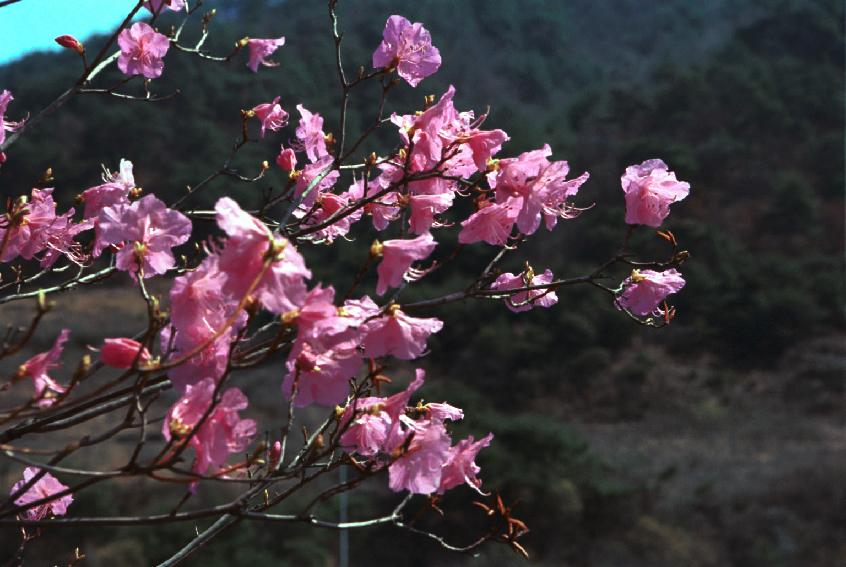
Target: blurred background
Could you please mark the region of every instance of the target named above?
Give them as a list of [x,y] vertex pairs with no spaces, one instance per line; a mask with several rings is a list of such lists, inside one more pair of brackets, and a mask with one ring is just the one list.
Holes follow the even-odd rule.
[[[525,259],[562,277],[582,275],[613,254],[625,232],[620,174],[629,165],[660,156],[693,189],[665,223],[692,257],[681,269],[689,284],[674,299],[678,317],[662,331],[639,327],[617,312],[605,295],[589,288],[561,289],[557,307],[514,315],[498,302],[475,301],[432,309],[447,325],[430,343],[426,400],[449,399],[468,415],[455,435],[496,433],[494,443],[479,459],[486,488],[502,492],[532,531],[522,540],[536,565],[609,566],[832,566],[846,563],[846,449],[844,305],[844,3],[834,0],[490,1],[340,1],[339,13],[348,72],[369,63],[387,17],[397,12],[428,27],[444,61],[440,71],[415,89],[400,87],[387,108],[405,114],[454,83],[458,109],[492,110],[486,126],[505,129],[511,137],[500,158],[550,144],[556,159],[568,159],[573,173],[591,172],[576,202],[596,206],[550,233],[540,232],[504,265],[517,270]],[[240,130],[239,111],[280,95],[295,124],[297,102],[326,116],[326,130],[335,130],[338,93],[326,5],[317,1],[207,0],[203,7],[217,8],[207,48],[225,55],[239,37],[287,37],[287,44],[274,56],[281,66],[250,73],[243,54],[223,66],[170,50],[154,92],[181,95],[159,103],[125,102],[95,95],[77,98],[12,146],[0,174],[2,196],[22,195],[51,166],[61,210],[73,205],[75,195],[99,182],[100,163],[114,170],[122,157],[133,161],[138,185],[170,202],[222,164]],[[285,525],[240,524],[187,564],[330,566],[338,563],[338,533]],[[196,526],[178,524],[156,527],[56,531],[32,548],[32,565],[53,564],[79,546],[88,556],[83,565],[149,566],[189,540]],[[32,344],[32,352],[45,350],[63,325],[73,328],[71,353],[144,325],[144,307],[123,275],[84,292],[63,296]],[[0,86],[14,92],[9,118],[36,113],[76,79],[80,67],[75,53],[27,52],[18,39],[1,50]],[[451,555],[427,540],[385,528],[350,533],[350,565],[523,565],[524,559],[491,545],[477,558]],[[79,2],[84,17],[62,23],[40,0],[25,0],[0,12],[0,29],[26,27],[26,38],[105,31],[122,19],[113,2]],[[374,235],[360,223],[354,241],[302,248],[317,280],[347,288]],[[131,484],[80,496],[70,512],[87,515],[168,509],[153,485]],[[275,360],[235,381],[250,395],[253,416],[267,429],[280,426],[282,360]],[[461,289],[476,276],[492,251],[482,245],[463,250],[461,259],[409,291],[406,301]],[[456,490],[443,503],[446,519],[426,518],[432,528],[470,541],[478,515],[468,491]],[[247,207],[259,204],[262,189],[285,182],[275,167],[258,186],[221,179],[190,202],[203,209],[229,194]],[[361,518],[391,509],[398,498],[375,482],[350,497],[350,515]],[[294,135],[291,127],[241,151],[234,165],[251,174]],[[371,120],[378,86],[353,94],[349,132],[355,133]],[[650,230],[637,231],[633,245],[648,254],[665,250]],[[17,548],[17,532],[0,529],[0,557]],[[396,132],[390,126],[362,154],[391,147]],[[0,311],[3,321],[26,316],[31,305],[13,305]],[[21,465],[3,461],[4,487],[20,476]],[[395,384],[405,386],[411,367],[394,367]],[[178,20],[170,14],[157,23],[161,31]],[[84,38],[90,53],[104,39]],[[116,72],[99,80],[108,86],[120,79]],[[444,229],[443,242],[455,240],[455,229]],[[111,455],[98,453],[90,459],[108,464]],[[2,374],[13,374],[17,358]],[[196,23],[185,34],[196,38]]]

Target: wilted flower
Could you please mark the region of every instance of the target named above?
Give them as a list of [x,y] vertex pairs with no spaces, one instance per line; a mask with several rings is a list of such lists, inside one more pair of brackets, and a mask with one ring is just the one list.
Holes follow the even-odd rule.
[[247,43],[249,51],[248,61],[247,65],[253,72],[257,72],[259,65],[272,67],[279,64],[267,59],[280,47],[285,44],[285,38],[281,37],[277,39],[249,39]]

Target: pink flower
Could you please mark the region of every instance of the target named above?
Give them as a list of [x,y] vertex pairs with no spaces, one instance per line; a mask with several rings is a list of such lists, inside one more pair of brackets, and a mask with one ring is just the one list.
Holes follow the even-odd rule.
[[[68,489],[68,487],[60,482],[47,471],[40,478],[21,495],[14,502],[16,506],[25,506],[33,502],[51,497]],[[56,516],[62,516],[66,514],[68,506],[73,502],[73,494],[67,494],[28,509],[20,514],[24,519],[34,521],[41,520],[49,515]],[[41,472],[41,468],[33,467],[28,467],[24,470],[23,478],[13,485],[10,494],[15,494]]]
[[667,165],[660,159],[645,160],[642,164],[629,166],[621,178],[626,204],[626,214],[625,221],[629,224],[640,224],[658,228],[669,214],[669,208],[672,203],[682,200],[688,195],[690,187],[688,183],[678,181],[674,172],[668,171]]
[[449,460],[451,440],[442,422],[416,422],[413,430],[413,436],[407,450],[395,461],[389,467],[389,488],[397,492],[405,490],[417,494],[430,494],[435,492],[440,488],[444,465]]
[[144,7],[154,14],[160,14],[165,8],[173,11],[179,11],[186,8],[185,0],[148,0],[144,3]]
[[207,344],[207,347],[184,363],[169,370],[168,374],[178,391],[184,391],[185,387],[209,376],[217,381],[225,372],[231,341],[246,322],[246,314],[242,312],[234,324],[209,344],[212,338],[226,323],[234,307],[230,298],[222,292],[226,277],[218,268],[218,255],[212,253],[204,259],[198,268],[175,279],[170,294],[172,331],[168,328],[161,333],[161,349],[175,358],[186,352],[192,351],[198,346]]
[[81,198],[85,205],[83,215],[84,219],[96,218],[103,207],[121,204],[129,204],[128,196],[130,191],[135,187],[135,181],[133,173],[133,163],[123,158],[120,163],[120,171],[113,174],[106,169],[102,176],[103,184],[85,190],[81,193]]
[[[247,408],[248,400],[238,388],[230,388],[223,393],[220,401],[190,440],[190,444],[195,450],[195,460],[192,468],[195,473],[202,474],[210,468],[219,468],[225,463],[230,453],[243,453],[256,431],[256,424],[254,420],[240,418],[239,411]],[[166,440],[185,438],[195,427],[211,406],[216,382],[209,377],[195,384],[187,386],[185,393],[170,409],[164,421],[162,431]]]
[[30,358],[19,367],[17,375],[22,377],[27,376],[32,377],[34,386],[36,403],[40,407],[48,407],[54,404],[57,396],[62,394],[67,390],[48,375],[49,371],[60,367],[59,360],[70,333],[70,329],[62,329],[50,350],[36,355]]
[[310,161],[315,162],[321,158],[328,155],[326,143],[326,135],[323,130],[323,117],[318,113],[312,113],[305,108],[301,103],[296,107],[301,116],[298,126],[295,133],[301,147],[297,149],[305,151]]
[[286,148],[282,147],[280,152],[276,159],[276,164],[284,171],[292,171],[296,168],[297,161],[295,153],[292,148]]
[[[323,192],[332,188],[341,175],[337,169],[332,169],[334,161],[330,155],[325,155],[316,161],[305,166],[301,173],[297,179],[295,187],[295,197],[302,197],[301,208],[308,210],[313,206]],[[317,178],[321,179],[312,185]]]
[[279,314],[294,310],[301,306],[307,293],[305,279],[311,277],[311,272],[306,268],[304,260],[294,246],[285,239],[270,232],[262,222],[243,211],[237,203],[228,197],[219,199],[215,207],[218,225],[225,231],[228,237],[220,254],[219,268],[225,275],[223,292],[237,303],[246,295],[249,288],[261,274],[267,255],[273,252],[272,262],[251,293],[267,310]]
[[348,404],[341,417],[341,426],[347,428],[340,438],[340,445],[349,452],[370,457],[376,457],[380,455],[389,455],[405,441],[409,432],[402,427],[403,416],[413,393],[423,385],[425,373],[422,369],[416,369],[415,378],[406,389],[387,398],[377,397],[359,398]]
[[117,63],[120,70],[128,76],[141,75],[149,79],[158,78],[163,72],[163,58],[169,49],[170,41],[165,35],[158,33],[148,24],[138,21],[129,28],[122,31],[118,37],[118,42],[121,52]]
[[378,278],[376,293],[381,296],[387,291],[388,287],[399,287],[402,283],[404,275],[415,261],[424,259],[429,256],[436,247],[436,243],[430,233],[426,233],[418,237],[410,240],[399,239],[386,241],[382,243],[375,242],[371,250],[382,256],[382,260],[377,268]]
[[138,365],[144,365],[150,360],[151,356],[148,350],[140,343],[132,339],[126,338],[105,338],[103,346],[100,351],[100,359],[103,364],[116,368],[125,369],[131,368],[137,359]]
[[247,66],[254,72],[257,72],[259,65],[271,67],[279,65],[277,63],[267,59],[280,47],[285,44],[285,38],[281,37],[277,39],[249,39],[248,44],[249,54]]
[[288,113],[283,109],[279,103],[281,97],[277,96],[271,103],[265,103],[255,106],[252,110],[261,122],[261,136],[264,137],[266,129],[276,131],[288,124]]
[[650,270],[633,270],[631,276],[622,283],[623,291],[616,301],[617,308],[626,309],[639,316],[645,316],[653,313],[656,309],[667,296],[677,292],[684,287],[685,281],[679,272],[673,268],[662,272],[657,272]]
[[493,434],[489,434],[475,443],[472,436],[460,441],[454,446],[449,449],[449,453],[446,463],[443,468],[440,484],[437,491],[440,495],[446,491],[465,483],[478,492],[483,494],[480,489],[481,481],[476,475],[480,472],[480,468],[475,462],[475,458],[481,449],[489,446],[493,438]]
[[473,130],[472,132],[465,134],[466,142],[471,149],[473,159],[474,163],[478,170],[482,172],[486,170],[488,160],[501,149],[502,144],[510,139],[508,135],[502,130],[497,129],[489,131]]
[[395,15],[388,17],[383,34],[383,40],[373,55],[372,62],[374,68],[396,68],[399,76],[406,80],[412,87],[416,87],[421,80],[433,74],[441,66],[441,59],[438,49],[432,46],[431,37],[428,31],[419,23],[413,24],[402,16]]
[[[23,121],[17,122],[12,122],[5,119],[5,115],[8,105],[14,98],[9,90],[3,90],[0,94],[0,144],[3,144],[5,140],[6,131],[14,131],[20,127],[23,123]],[[0,163],[5,162],[5,155],[0,161]]]
[[[528,311],[537,306],[548,308],[556,304],[558,299],[554,291],[548,292],[542,288],[537,290],[525,291],[512,295],[504,300],[508,308],[514,313]],[[509,290],[532,286],[537,286],[551,283],[554,279],[551,271],[547,268],[541,275],[534,275],[534,271],[525,272],[518,275],[509,272],[501,274],[491,285],[491,289],[498,290]]]
[[33,189],[29,200],[22,199],[17,206],[17,213],[0,224],[0,241],[5,241],[5,246],[0,254],[0,261],[7,262],[19,256],[30,261],[38,254],[47,250],[41,262],[42,267],[49,267],[62,254],[66,254],[73,260],[78,260],[75,250],[80,247],[73,242],[73,238],[77,233],[90,227],[86,224],[76,225],[72,224],[73,209],[62,215],[56,216],[56,205],[52,197],[53,188]]
[[492,203],[483,201],[479,210],[473,214],[461,223],[462,229],[459,233],[459,243],[468,244],[483,241],[491,245],[502,246],[506,244],[511,234],[522,203],[520,199],[509,199],[502,203]]
[[364,341],[365,356],[375,358],[386,356],[392,356],[404,360],[411,360],[417,358],[425,351],[427,339],[431,334],[439,332],[443,327],[443,322],[435,318],[415,318],[407,315],[395,305],[389,309],[387,314],[372,320],[365,324],[366,334]]
[[576,179],[566,180],[569,169],[567,161],[550,162],[547,158],[552,154],[550,146],[546,145],[541,149],[523,153],[519,157],[500,160],[498,164],[498,170],[489,174],[488,179],[490,186],[496,189],[496,200],[501,202],[508,198],[518,198],[522,200],[519,214],[517,218],[517,227],[524,234],[532,234],[539,228],[542,217],[545,221],[546,227],[549,231],[556,225],[558,218],[571,218],[576,215],[566,202],[568,198],[575,195],[580,187],[590,176],[586,173]]
[[286,398],[291,398],[295,379],[297,383],[297,396],[295,400],[295,407],[303,407],[313,404],[317,404],[331,407],[344,402],[349,392],[350,379],[356,376],[361,366],[362,358],[354,351],[345,351],[340,349],[315,352],[309,343],[304,343],[298,355],[289,357],[287,364],[288,372],[284,379],[282,388]]
[[61,46],[75,51],[80,54],[84,53],[85,49],[82,43],[77,40],[76,38],[71,35],[62,35],[55,38],[54,41]]
[[442,422],[447,420],[454,421],[462,420],[464,416],[463,410],[445,402],[439,403],[426,403],[423,407],[429,420],[438,421]]
[[450,191],[449,192],[437,194],[410,195],[409,202],[411,213],[409,220],[410,231],[415,234],[422,234],[428,231],[433,225],[435,214],[439,214],[444,212],[452,206],[454,199],[454,193]]
[[144,278],[149,278],[156,274],[164,274],[175,265],[175,259],[171,249],[186,242],[191,234],[191,221],[181,213],[175,210],[168,209],[162,201],[150,194],[130,205],[120,204],[103,208],[99,213],[97,222],[98,232],[98,241],[103,245],[124,245],[115,258],[118,269],[129,272],[133,278],[137,277],[140,259],[143,266]]
[[[308,216],[301,226],[306,228],[323,223],[350,204],[347,194],[338,195],[328,192],[317,194],[316,202],[308,208],[303,204],[295,210],[295,216],[302,218]],[[310,234],[304,237],[316,242],[332,243],[335,238],[345,236],[349,231],[353,223],[358,222],[364,213],[359,209],[338,219],[331,224],[316,232]],[[314,211],[314,204],[318,205]]]

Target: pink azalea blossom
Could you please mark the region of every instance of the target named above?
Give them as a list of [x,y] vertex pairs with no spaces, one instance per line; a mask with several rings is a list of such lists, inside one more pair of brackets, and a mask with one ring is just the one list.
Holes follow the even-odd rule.
[[167,327],[161,334],[161,349],[164,354],[172,348],[171,356],[175,358],[202,345],[208,345],[202,351],[185,362],[169,370],[168,374],[178,392],[184,391],[185,387],[209,376],[217,381],[225,371],[231,342],[246,322],[246,314],[242,311],[232,325],[217,338],[212,338],[225,326],[233,308],[232,300],[222,292],[227,276],[218,269],[218,255],[212,253],[204,259],[198,268],[175,279],[170,294],[172,330]]
[[661,272],[649,270],[633,270],[631,276],[622,283],[623,291],[616,301],[617,308],[626,309],[639,316],[645,316],[653,313],[668,295],[675,293],[682,289],[686,283],[681,274],[676,269],[671,269]]
[[493,438],[493,434],[489,433],[487,436],[475,442],[472,436],[460,441],[454,446],[450,448],[446,463],[443,468],[440,483],[437,491],[440,495],[446,491],[465,483],[478,492],[483,494],[480,489],[481,481],[477,476],[481,469],[475,462],[475,458],[482,449],[489,446]]
[[520,211],[522,200],[513,198],[501,203],[482,202],[481,208],[461,223],[462,229],[459,233],[459,242],[463,244],[470,244],[481,241],[498,246],[506,245]]
[[105,169],[102,178],[104,183],[81,192],[81,199],[84,203],[83,217],[86,219],[95,218],[99,215],[99,211],[104,207],[122,204],[129,204],[128,196],[130,191],[135,187],[135,181],[133,173],[133,163],[123,158],[120,163],[120,171],[114,174]]
[[[201,474],[212,468],[218,468],[225,464],[230,453],[242,454],[257,431],[255,420],[241,418],[238,412],[247,408],[248,401],[245,395],[237,388],[229,388],[223,394],[220,401],[190,440],[190,445],[195,451],[195,460],[192,468],[195,473]],[[185,393],[170,409],[163,423],[162,431],[166,440],[184,438],[195,428],[211,405],[215,388],[215,381],[209,377],[195,384],[187,386]]]
[[265,103],[255,106],[252,110],[261,123],[261,136],[264,137],[266,130],[276,131],[288,124],[289,114],[283,109],[279,103],[281,97],[277,96],[271,103]]
[[304,260],[295,247],[285,239],[271,233],[263,223],[247,213],[232,199],[225,197],[218,201],[215,208],[218,226],[225,231],[228,237],[220,254],[219,269],[226,275],[222,291],[237,303],[243,298],[262,272],[267,254],[275,253],[269,268],[265,270],[251,294],[269,311],[280,314],[297,309],[304,301],[307,291],[305,279],[311,277],[311,272],[306,268]]
[[[512,295],[504,300],[508,308],[514,313],[528,311],[537,306],[548,308],[556,304],[559,299],[554,291],[548,292],[544,289],[525,291]],[[551,271],[547,268],[542,274],[536,275],[532,272],[515,275],[509,272],[501,274],[491,285],[491,289],[498,290],[509,290],[532,286],[537,286],[551,283],[554,279]]]
[[463,410],[445,402],[439,403],[428,403],[423,406],[424,409],[428,418],[433,421],[455,421],[462,420],[464,416]]
[[[48,498],[67,490],[68,486],[64,485],[47,471],[39,479],[14,501],[16,506],[25,506],[33,502]],[[70,493],[30,508],[20,514],[25,520],[35,521],[43,519],[48,516],[62,516],[67,513],[67,509],[73,501],[73,495]],[[28,467],[24,470],[23,478],[13,485],[10,494],[15,494],[43,470],[37,467]]]
[[277,49],[285,44],[285,38],[281,37],[277,39],[248,39],[248,45],[249,53],[247,65],[253,72],[257,72],[259,65],[271,67],[277,66],[279,64],[268,59]]
[[660,159],[645,160],[642,164],[629,166],[621,178],[626,204],[626,214],[625,221],[629,224],[641,224],[656,228],[660,226],[669,214],[669,208],[672,203],[680,201],[688,195],[690,187],[688,183],[677,180],[674,172],[668,170],[667,165]]
[[158,78],[162,73],[164,65],[162,61],[170,46],[170,40],[164,35],[157,32],[148,24],[141,22],[137,22],[127,29],[123,30],[118,37],[118,44],[121,51],[117,64],[119,69],[128,76],[141,75],[149,79]]
[[487,163],[491,156],[499,152],[503,144],[511,138],[502,130],[497,129],[488,131],[475,130],[465,134],[466,142],[471,149],[473,161],[479,171],[486,171]]
[[[316,201],[311,207],[307,207],[303,204],[295,210],[295,217],[302,218],[308,216],[301,226],[305,228],[321,224],[340,211],[347,208],[351,204],[346,194],[338,195],[328,192],[318,194]],[[329,244],[333,242],[335,238],[346,236],[353,224],[362,218],[363,211],[358,209],[337,219],[331,224],[320,230],[305,236],[309,240]],[[313,211],[315,203],[317,207]]]
[[290,356],[287,363],[288,372],[284,379],[282,389],[287,399],[291,397],[295,381],[297,385],[296,407],[303,407],[313,404],[331,407],[344,402],[349,392],[349,382],[359,371],[362,361],[361,357],[354,351],[334,349],[316,353],[309,344],[305,342],[297,356]]
[[380,397],[357,398],[346,406],[340,420],[341,426],[346,428],[340,439],[340,445],[349,452],[364,456],[375,457],[381,454],[389,455],[404,442],[409,433],[402,428],[402,418],[412,395],[424,384],[425,372],[421,369],[416,369],[415,378],[405,390],[386,398]]
[[417,422],[413,432],[413,436],[407,450],[389,466],[389,488],[397,492],[405,490],[417,494],[430,494],[438,491],[441,484],[444,466],[449,457],[451,441],[442,422]]
[[374,358],[389,356],[404,360],[411,360],[419,357],[425,351],[427,339],[431,334],[439,332],[443,327],[443,322],[435,318],[417,318],[408,316],[395,304],[387,313],[366,323],[366,336],[364,340],[365,356]]
[[404,275],[415,261],[424,259],[429,256],[436,247],[436,243],[430,233],[426,233],[418,237],[410,240],[398,239],[375,244],[371,250],[377,249],[382,259],[377,269],[378,279],[376,291],[377,295],[383,295],[389,287],[399,287],[402,283]]
[[5,220],[5,226],[0,225],[0,242],[6,242],[0,256],[0,261],[7,262],[19,256],[29,260],[35,258],[37,254],[44,252],[41,262],[41,267],[49,267],[63,254],[77,263],[82,261],[80,247],[74,240],[76,234],[91,227],[88,223],[74,224],[72,220],[74,213],[73,208],[62,215],[56,215],[56,205],[52,197],[53,188],[33,189],[29,201],[23,200],[18,208],[19,214]]
[[489,173],[488,180],[491,187],[496,189],[496,200],[501,202],[509,198],[518,198],[522,200],[517,222],[518,229],[524,234],[531,235],[539,228],[541,220],[545,220],[546,227],[549,231],[556,225],[558,218],[572,218],[575,214],[572,208],[567,206],[567,199],[575,195],[580,187],[590,176],[586,173],[576,179],[566,180],[569,169],[567,161],[550,162],[547,158],[552,154],[550,146],[546,145],[541,149],[523,153],[519,157],[500,160],[496,171]]
[[[401,209],[398,205],[399,197],[398,193],[392,191],[380,196],[378,200],[369,202],[364,206],[363,211],[372,217],[373,228],[382,232],[390,223],[399,218]],[[364,179],[356,179],[345,194],[351,200],[361,200],[389,187],[392,181],[381,175],[367,183],[368,192],[365,196],[365,184]]]
[[[323,192],[327,191],[332,188],[341,175],[337,169],[332,169],[334,161],[330,155],[325,155],[316,161],[305,166],[298,178],[295,187],[295,197],[302,197],[301,208],[308,210],[313,206]],[[315,182],[319,177],[319,181]]]
[[135,279],[139,268],[139,259],[142,263],[144,278],[165,273],[175,265],[175,259],[171,249],[186,242],[191,234],[191,221],[177,210],[168,209],[162,201],[151,194],[129,205],[121,204],[106,207],[100,210],[97,221],[98,233],[98,241],[103,245],[123,245],[116,257],[116,265],[118,269],[129,272]]
[[410,195],[409,200],[409,205],[411,210],[411,214],[409,218],[409,224],[411,232],[415,234],[422,234],[426,232],[433,226],[435,215],[442,213],[449,209],[452,205],[454,200],[454,193],[450,191],[445,193],[437,194]]
[[438,49],[432,45],[431,37],[428,31],[419,23],[413,24],[402,16],[395,15],[388,17],[383,34],[383,40],[373,55],[372,62],[374,68],[396,68],[398,75],[407,81],[412,87],[416,87],[420,81],[436,72],[441,64],[441,58]]
[[40,407],[48,407],[54,404],[58,396],[66,392],[66,388],[58,383],[48,375],[49,371],[60,367],[59,361],[65,344],[69,338],[70,329],[62,329],[50,350],[33,356],[21,365],[18,370],[18,376],[28,376],[33,379],[36,403]]
[[323,130],[323,117],[318,113],[312,113],[299,103],[296,107],[301,116],[298,126],[295,133],[302,150],[305,151],[310,161],[315,162],[328,155],[326,143],[326,135]]
[[176,11],[184,10],[186,7],[185,0],[148,0],[144,3],[144,7],[154,14],[159,14],[165,9]]
[[[5,114],[9,104],[14,98],[11,92],[7,90],[0,91],[0,144],[4,143],[7,131],[16,131],[24,122],[13,122],[5,119]],[[1,163],[6,160],[4,155],[0,162]]]
[[297,161],[295,153],[292,148],[286,148],[282,147],[279,154],[276,159],[276,163],[283,171],[293,171],[296,167]]
[[144,365],[148,363],[151,357],[149,351],[139,342],[129,338],[105,338],[103,347],[100,350],[100,359],[103,364],[116,368],[125,369],[131,368],[137,359],[138,365]]

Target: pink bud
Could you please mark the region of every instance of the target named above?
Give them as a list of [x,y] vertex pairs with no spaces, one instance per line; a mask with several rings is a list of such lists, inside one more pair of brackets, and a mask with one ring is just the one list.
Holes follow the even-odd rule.
[[276,157],[276,162],[279,167],[285,171],[292,171],[296,166],[297,160],[294,151],[290,148],[286,148],[281,150],[280,154]]
[[80,54],[84,53],[85,49],[83,44],[74,37],[70,35],[63,35],[55,38],[56,43],[57,43],[63,47],[77,51]]
[[[128,338],[108,338],[104,340],[104,345],[101,349],[100,359],[106,365],[116,368],[124,369],[131,368],[137,356],[139,364],[146,364],[151,358],[149,351],[138,342]],[[139,357],[139,349],[141,352]]]
[[271,448],[269,452],[269,467],[272,469],[276,467],[280,460],[281,456],[281,441],[275,441]]

